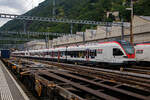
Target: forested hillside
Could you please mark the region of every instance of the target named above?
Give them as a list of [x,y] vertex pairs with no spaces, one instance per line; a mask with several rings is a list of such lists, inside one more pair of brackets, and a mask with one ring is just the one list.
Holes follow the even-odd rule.
[[[120,15],[119,17],[125,21],[130,21],[130,11],[127,11],[126,8],[129,7],[130,3],[130,0],[56,0],[56,18],[78,19],[84,20],[103,21],[113,21],[114,19],[112,15],[110,18],[106,18],[106,12],[109,11],[119,11]],[[27,21],[27,28],[26,26],[27,31],[52,32],[61,32],[69,33],[70,31],[70,26],[69,24],[57,23],[39,22],[37,21]],[[31,16],[51,17],[53,17],[52,14],[52,0],[46,0],[43,2],[37,7],[24,14],[24,15]],[[134,14],[139,15],[145,15],[149,16],[150,14],[149,10],[150,8],[150,4],[149,0],[139,0],[135,3],[134,4]],[[2,28],[1,26],[0,30],[19,31],[23,31],[23,21],[19,20],[13,20],[6,23]],[[74,25],[73,31],[80,31],[85,29],[86,28],[91,28],[91,26],[87,25]]]

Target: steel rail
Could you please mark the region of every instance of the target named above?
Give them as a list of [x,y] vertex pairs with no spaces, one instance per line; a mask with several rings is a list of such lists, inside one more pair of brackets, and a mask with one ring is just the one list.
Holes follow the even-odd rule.
[[[54,70],[49,69],[45,70],[39,70],[39,73],[41,73],[48,76],[59,80],[61,78],[61,82],[64,78],[62,80],[62,77],[61,77],[57,74],[60,74],[71,77],[79,80],[80,83],[80,80],[83,81],[93,84],[106,88],[111,89],[109,90],[117,91],[124,94],[128,95],[132,97],[136,97],[141,99],[145,99],[146,100],[146,96],[144,96],[140,94],[128,91],[128,90],[121,89],[117,86],[120,86],[120,84],[111,87],[104,84],[99,83],[89,80],[86,79],[81,77],[75,76],[73,73],[73,75],[68,73],[68,71],[66,72],[67,71],[63,72],[61,70],[61,72],[57,70],[58,71]],[[76,66],[76,67],[69,66],[71,67],[65,65],[61,65],[63,69],[63,66],[68,68],[68,69],[72,67],[73,72],[75,72],[77,74],[76,72],[80,72],[79,71],[85,75],[85,74],[87,70],[87,73],[91,71],[91,75],[93,72],[93,76],[95,75],[94,73],[98,74],[97,75],[97,76],[94,77],[97,78],[98,76],[98,75],[103,76],[110,77],[110,79],[116,78],[115,79],[115,80],[119,80],[126,81],[131,80],[131,82],[134,81],[142,79],[142,78],[140,77],[136,79],[136,77],[131,77],[133,76],[127,77],[125,76],[127,75],[120,76],[120,74],[116,73],[109,73],[111,72],[107,73],[106,71],[102,71],[100,72],[102,73],[97,73],[101,71],[98,71],[89,69],[91,68],[91,67],[87,69],[84,67],[85,68],[77,67],[77,66],[79,65],[73,65]],[[28,61],[29,60],[24,60],[29,63],[32,62],[34,64],[32,60]],[[142,83],[138,83],[144,86],[145,84],[145,86],[149,84]],[[65,82],[70,84],[70,80],[68,81],[65,81]],[[44,64],[42,63],[44,66],[48,64]],[[49,73],[52,75],[49,75],[47,74]],[[79,73],[78,73],[79,75],[81,74]],[[85,85],[80,85],[83,86]],[[59,76],[59,78],[57,77]],[[67,79],[65,78],[67,80],[69,79]],[[142,81],[144,80],[140,80]],[[129,78],[131,79],[128,79]]]
[[150,81],[147,80],[147,78],[148,77],[144,77],[142,76],[146,76],[150,77],[150,75],[140,74],[129,72],[125,72],[113,70],[100,68],[96,68],[85,66],[75,65],[63,63],[59,63],[59,64],[56,62],[52,62],[48,61],[50,62],[44,61],[40,61],[42,64],[44,62],[45,63],[54,65],[66,68],[72,68],[70,67],[77,69],[81,69],[82,67],[83,70],[87,70],[91,72],[94,71],[93,73],[94,73],[104,72],[109,73],[107,72],[118,75],[122,75],[122,78],[124,75],[124,78],[128,76],[133,76],[134,78],[132,79],[136,78],[135,79],[139,77],[140,78],[146,78],[144,81],[146,81],[146,79],[149,83]]
[[87,71],[87,74],[94,75],[98,77],[102,77],[106,79],[111,79],[109,80],[114,79],[115,81],[115,78],[117,82],[118,81],[132,85],[138,85],[146,88],[150,88],[150,81],[144,78],[134,76],[126,75],[122,75],[117,73],[113,73],[113,71],[109,72],[108,73],[105,69],[105,71],[101,70],[103,71],[93,69],[93,68],[85,66],[83,67],[82,65],[82,67],[78,65],[66,64],[62,63],[64,64],[59,63],[59,64],[55,62],[40,61],[43,62],[44,62],[48,64],[57,66],[64,69],[69,70],[80,73],[82,73],[83,71],[84,75]]
[[137,77],[146,78],[150,79],[150,75],[140,74],[129,72],[125,72],[113,70],[109,69],[97,68],[90,67],[86,66],[81,66],[77,65],[67,64],[61,63],[64,65],[73,67],[77,67],[77,66],[84,69],[85,68],[91,70],[100,71],[107,72],[114,73],[122,75],[134,76]]
[[81,70],[81,68],[77,69],[78,68],[75,69],[71,68],[67,67],[69,68],[64,67],[60,67],[66,69],[67,70],[74,71],[72,72],[77,72],[81,74],[84,74],[82,73],[86,74],[86,72],[88,76],[92,76],[95,77],[93,76],[97,77],[109,80],[114,80],[112,81],[124,83],[132,85],[137,85],[143,87],[147,89],[150,89],[150,84],[149,83],[150,81],[146,79],[143,79],[129,76],[116,74],[112,73],[105,72],[95,71],[89,70],[85,70],[86,68]]
[[[54,87],[50,85],[52,84],[56,86],[53,86],[57,89],[59,89],[60,95],[70,100],[72,97],[75,97],[79,99],[80,100],[86,100],[82,98],[77,95],[70,92],[64,88],[59,86],[60,85],[58,85],[54,83],[51,82],[53,81],[50,81],[40,76],[36,73],[35,72],[34,76],[37,80],[42,81],[40,82],[46,86],[48,86],[48,88]],[[68,94],[67,96],[65,95]]]
[[129,91],[123,90],[113,87],[102,84],[89,80],[85,79],[84,78],[73,75],[72,75],[68,73],[63,72],[54,70],[50,70],[48,71],[53,72],[59,74],[60,74],[74,78],[80,80],[78,81],[82,80],[80,81],[85,81],[95,85],[99,86],[110,89],[114,91],[115,91],[126,94],[127,95],[128,95],[142,99],[146,99],[147,97],[134,93]]
[[105,94],[101,92],[96,91],[90,88],[84,86],[77,83],[75,83],[71,81],[61,77],[52,73],[45,71],[41,71],[41,74],[44,74],[50,77],[52,77],[56,79],[60,80],[64,82],[69,83],[75,87],[87,92],[91,93],[92,94],[101,98],[103,98],[107,100],[120,100],[116,98],[109,95]]

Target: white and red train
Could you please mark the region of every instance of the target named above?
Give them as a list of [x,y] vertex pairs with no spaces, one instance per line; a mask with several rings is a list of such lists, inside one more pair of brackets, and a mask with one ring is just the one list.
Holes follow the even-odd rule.
[[135,48],[136,52],[136,60],[138,63],[145,64],[149,64],[150,62],[150,43],[143,43],[139,44],[136,44]]
[[135,51],[134,47],[128,42],[126,41],[122,41],[118,40],[120,41],[115,41],[99,43],[91,45],[85,45],[73,46],[56,48],[46,49],[37,50],[21,51],[17,51],[12,53],[13,56],[26,57],[34,58],[39,59],[47,60],[51,60],[63,62],[81,63],[88,64],[103,64],[116,65],[129,64],[133,62],[135,62]]

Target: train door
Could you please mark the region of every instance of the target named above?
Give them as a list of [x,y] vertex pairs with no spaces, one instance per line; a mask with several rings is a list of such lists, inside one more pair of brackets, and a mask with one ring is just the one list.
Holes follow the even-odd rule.
[[111,58],[110,59],[111,51],[110,53],[111,49],[110,47],[104,47],[103,51],[102,52],[102,61],[106,62],[110,62]]
[[51,52],[50,51],[46,51],[48,52],[48,58],[51,58]]
[[67,62],[67,58],[68,54],[67,50],[68,46],[66,46],[65,55],[65,62]]
[[52,51],[51,51],[51,56],[52,60],[54,56],[54,52]]
[[91,50],[87,49],[86,52],[86,61],[89,61],[89,54],[90,52],[89,51]]
[[60,51],[58,51],[58,56],[57,54],[58,58],[58,63],[60,60]]

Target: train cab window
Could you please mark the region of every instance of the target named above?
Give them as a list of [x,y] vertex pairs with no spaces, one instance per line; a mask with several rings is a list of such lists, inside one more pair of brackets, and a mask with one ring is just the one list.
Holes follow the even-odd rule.
[[113,48],[113,56],[122,56],[123,54],[123,52],[118,48]]

